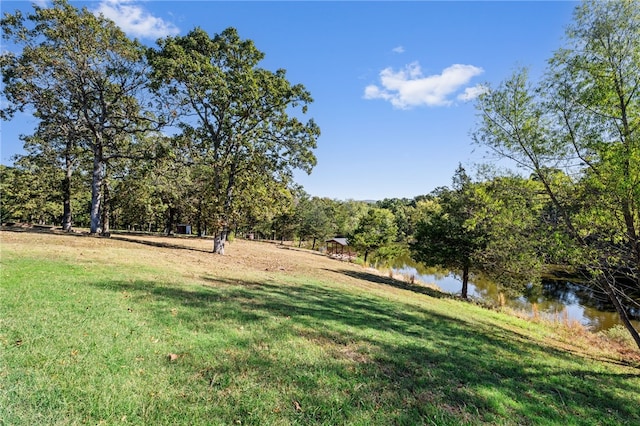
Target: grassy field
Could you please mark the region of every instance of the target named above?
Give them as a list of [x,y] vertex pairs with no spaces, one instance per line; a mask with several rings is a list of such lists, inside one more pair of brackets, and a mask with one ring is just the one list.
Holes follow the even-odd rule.
[[198,239],[119,236],[107,239],[84,236],[0,231],[0,425],[146,424],[157,425],[640,425],[640,353],[614,345],[579,328],[534,322],[453,299],[425,286],[412,285],[364,268],[291,247],[237,240],[230,244],[224,257],[211,254],[211,241]]

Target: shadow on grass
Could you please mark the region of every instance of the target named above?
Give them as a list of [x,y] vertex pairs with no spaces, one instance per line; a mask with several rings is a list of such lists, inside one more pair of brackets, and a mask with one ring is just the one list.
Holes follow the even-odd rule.
[[107,237],[95,234],[90,234],[87,232],[80,232],[76,231],[66,232],[59,228],[51,226],[11,226],[1,225],[0,230],[6,232],[25,233],[44,234],[62,237],[104,238],[155,247],[175,249],[194,251],[199,252],[210,253],[213,251],[200,249],[177,244],[166,243],[150,240],[156,236],[150,235],[145,235],[145,240],[129,238],[124,234],[111,234]]
[[77,231],[65,232],[61,228],[52,226],[11,226],[1,225],[0,230],[6,232],[25,233],[44,234],[62,237],[104,238],[155,247],[187,250],[208,253],[212,251],[176,244],[167,243],[150,240],[156,236],[152,235],[144,235],[147,239],[143,240],[139,239],[129,238],[124,234],[120,233],[116,234],[113,233],[108,236],[104,236],[97,234],[91,234],[87,232],[81,232]]
[[[181,327],[201,333],[225,333],[234,335],[225,345],[198,348],[208,357],[193,358],[189,367],[197,372],[198,382],[190,385],[228,396],[272,392],[295,401],[304,409],[281,412],[277,418],[287,417],[292,424],[337,424],[360,423],[366,418],[377,424],[578,424],[631,424],[640,421],[640,378],[634,373],[617,373],[586,365],[583,359],[527,339],[521,334],[483,322],[468,322],[424,309],[389,301],[366,294],[350,294],[312,285],[289,286],[260,282],[226,282],[220,286],[182,287],[146,282],[103,282],[95,286],[130,293],[163,328],[173,321]],[[249,424],[269,423],[273,412],[260,412],[251,407],[252,399],[237,398],[232,409]],[[414,286],[401,286],[399,282],[371,274],[342,271],[350,276],[414,291]],[[180,306],[179,318],[171,319],[166,305]],[[236,327],[247,327],[247,333],[235,333]],[[313,356],[314,347],[326,356]],[[294,352],[292,356],[282,356],[288,349]]]
[[396,288],[426,295],[436,298],[454,298],[451,294],[442,292],[438,290],[417,284],[412,284],[389,277],[384,276],[371,273],[349,270],[338,270],[336,271],[350,277],[379,284],[381,284]]
[[181,245],[155,241],[152,241],[148,239],[143,240],[127,238],[126,236],[112,234],[110,238],[116,240],[139,244],[155,247],[175,249],[194,251],[198,252],[211,253],[213,250],[205,250]]
[[23,226],[5,225],[0,226],[0,231],[8,232],[21,233],[47,234],[61,236],[86,237],[92,236],[89,233],[76,231],[66,232],[61,228],[53,226]]

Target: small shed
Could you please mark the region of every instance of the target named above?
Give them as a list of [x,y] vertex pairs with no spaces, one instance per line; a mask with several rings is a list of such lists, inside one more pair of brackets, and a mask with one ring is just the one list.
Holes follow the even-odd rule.
[[344,259],[350,259],[356,255],[356,253],[352,253],[350,247],[349,247],[347,238],[337,237],[326,240],[327,248],[327,253],[332,257]]
[[177,227],[177,233],[180,234],[185,234],[190,235],[191,233],[191,225],[187,224],[178,224]]

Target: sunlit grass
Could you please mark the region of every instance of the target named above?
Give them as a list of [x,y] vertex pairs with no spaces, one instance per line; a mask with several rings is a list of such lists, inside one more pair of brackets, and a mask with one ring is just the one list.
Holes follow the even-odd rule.
[[[1,262],[0,315],[0,425],[89,424],[179,424],[331,425],[502,424],[634,425],[640,421],[640,369],[602,360],[609,358],[558,346],[555,329],[426,292],[411,291],[387,278],[367,274],[334,261],[337,274],[326,275],[274,269],[204,263],[208,257],[182,257],[170,266],[161,248],[98,240],[75,240],[71,249],[66,236],[40,240],[40,248],[29,244],[28,234],[3,241]],[[170,257],[181,256],[181,250],[173,250]]]

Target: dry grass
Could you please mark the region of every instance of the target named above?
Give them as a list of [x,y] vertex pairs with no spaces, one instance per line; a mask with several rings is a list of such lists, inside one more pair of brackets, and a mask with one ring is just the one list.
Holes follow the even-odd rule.
[[[257,276],[264,278],[265,274],[274,276],[313,277],[319,281],[335,282],[346,286],[356,285],[372,288],[380,288],[378,284],[364,281],[359,277],[364,273],[386,278],[384,274],[372,268],[365,269],[361,266],[329,257],[314,251],[276,243],[244,240],[237,239],[227,244],[224,257],[212,254],[212,239],[180,236],[124,235],[114,235],[110,238],[94,237],[84,233],[67,234],[53,231],[35,231],[31,229],[3,227],[14,232],[0,232],[0,241],[3,247],[13,246],[34,257],[49,258],[53,255],[58,258],[85,263],[99,262],[105,264],[150,267],[161,265],[163,270],[170,270],[175,276],[208,283],[215,277],[216,281],[246,281]],[[157,247],[157,250],[149,250],[149,246]]]

